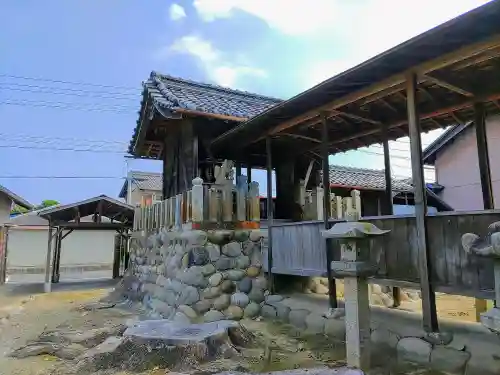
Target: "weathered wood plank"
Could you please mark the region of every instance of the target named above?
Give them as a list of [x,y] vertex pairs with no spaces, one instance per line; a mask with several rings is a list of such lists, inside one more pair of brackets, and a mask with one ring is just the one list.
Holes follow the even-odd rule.
[[[457,215],[457,212],[428,216],[432,271],[432,282],[435,290],[481,298],[491,295],[494,287],[493,278],[493,265],[486,260],[467,255],[461,245],[461,235],[467,232],[485,235],[489,224],[500,219],[500,211],[475,212]],[[362,219],[376,224],[379,228],[392,230],[388,235],[372,242],[370,252],[371,259],[378,264],[379,270],[374,279],[385,280],[392,280],[394,284],[399,286],[408,284],[415,285],[419,284],[418,250],[416,244],[416,225],[415,218],[411,216],[391,216]],[[295,223],[277,223],[273,231],[273,250],[274,258],[273,273],[307,276],[325,276],[326,265],[325,244],[320,233],[324,224],[318,221]]]

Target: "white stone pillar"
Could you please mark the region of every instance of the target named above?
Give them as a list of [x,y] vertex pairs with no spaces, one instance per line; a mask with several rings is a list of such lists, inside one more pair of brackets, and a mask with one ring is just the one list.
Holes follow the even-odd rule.
[[193,185],[191,198],[192,200],[191,204],[192,208],[192,219],[193,223],[197,223],[198,224],[203,222],[203,215],[204,199],[203,180],[199,177],[193,179]]

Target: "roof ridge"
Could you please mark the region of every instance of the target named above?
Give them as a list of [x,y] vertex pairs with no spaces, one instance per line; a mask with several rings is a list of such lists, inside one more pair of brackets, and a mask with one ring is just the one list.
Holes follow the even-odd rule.
[[197,86],[201,88],[206,88],[224,92],[228,93],[237,94],[258,99],[268,100],[272,100],[278,102],[285,101],[282,99],[255,93],[242,90],[225,87],[219,85],[201,82],[196,81],[189,79],[182,78],[156,72],[157,71],[152,71],[150,77],[152,80],[156,77],[160,79],[164,79],[173,81],[177,81],[179,83],[185,83],[193,86]]

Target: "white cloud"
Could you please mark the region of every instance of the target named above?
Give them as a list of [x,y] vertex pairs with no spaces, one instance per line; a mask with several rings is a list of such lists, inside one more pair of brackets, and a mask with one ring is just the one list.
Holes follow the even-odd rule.
[[170,6],[169,11],[169,13],[170,19],[174,21],[179,20],[187,16],[183,7],[175,3],[174,3]]
[[460,0],[448,1],[422,0],[418,1],[410,0],[305,0],[195,0],[194,5],[201,18],[207,22],[223,18],[230,18],[237,12],[243,12],[254,16],[262,20],[271,28],[288,35],[302,38],[311,43],[311,47],[341,41],[341,45],[332,44],[331,48],[334,54],[336,49],[344,51],[341,60],[335,58],[325,61],[313,59],[309,66],[301,67],[302,71],[307,72],[303,79],[305,88],[312,86],[410,38],[478,6],[485,4],[489,0]]
[[[264,70],[241,64],[232,63],[227,60],[222,52],[217,49],[209,42],[196,35],[188,35],[176,40],[169,49],[170,52],[186,54],[196,57],[198,61],[203,67],[208,77],[218,84],[224,86],[236,88],[240,85],[239,81],[241,77],[247,76],[265,78],[267,73]],[[164,50],[160,54],[165,57]]]

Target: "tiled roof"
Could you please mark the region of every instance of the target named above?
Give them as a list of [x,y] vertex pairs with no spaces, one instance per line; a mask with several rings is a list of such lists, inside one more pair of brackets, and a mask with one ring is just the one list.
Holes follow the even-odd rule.
[[[132,171],[129,175],[132,179],[135,186],[142,190],[162,191],[162,173],[154,173],[148,172]],[[119,198],[125,198],[127,194],[128,185],[127,181],[125,181],[119,194]]]
[[[330,165],[330,183],[333,185],[345,186],[347,187],[368,189],[381,190],[385,189],[385,175],[383,170],[366,169],[342,166],[334,165]],[[412,191],[412,186],[403,180],[393,179],[393,190],[396,192],[401,192]]]
[[[174,112],[177,110],[188,110],[200,113],[201,117],[204,113],[209,114],[230,116],[244,120],[253,117],[267,109],[283,101],[282,100],[243,91],[226,88],[220,86],[196,82],[157,73],[153,71],[148,80],[143,83],[145,98],[152,98],[152,103],[158,111],[167,110]],[[140,118],[138,124],[135,130],[129,150],[131,153],[141,122]]]
[[152,72],[150,78],[143,84],[155,102],[165,108],[176,110],[178,108],[214,114],[226,115],[241,118],[251,118],[283,100],[268,97],[243,91],[226,88],[220,86],[196,82],[188,80],[173,77]]

